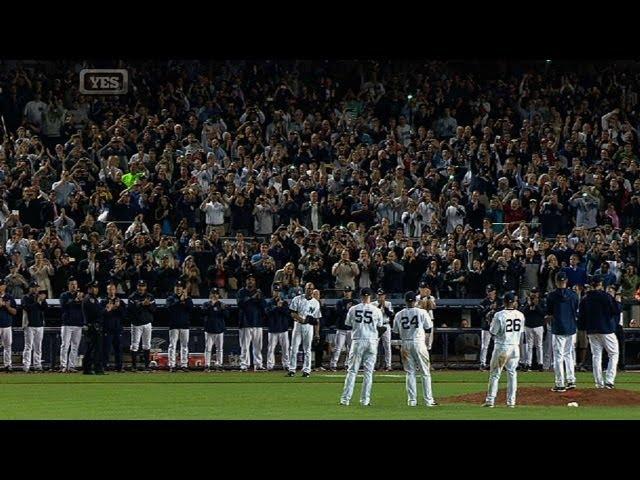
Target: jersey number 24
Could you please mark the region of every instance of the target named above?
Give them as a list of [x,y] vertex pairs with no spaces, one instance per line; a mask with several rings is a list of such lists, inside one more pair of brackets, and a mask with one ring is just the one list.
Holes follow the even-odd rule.
[[409,317],[404,316],[402,317],[401,318],[401,324],[403,329],[410,329],[412,324],[415,328],[418,328],[418,316],[413,316],[410,321]]

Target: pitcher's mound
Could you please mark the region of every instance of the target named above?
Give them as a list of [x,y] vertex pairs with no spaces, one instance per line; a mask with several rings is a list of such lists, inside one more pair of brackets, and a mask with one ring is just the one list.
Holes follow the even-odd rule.
[[[609,390],[605,389],[597,389],[593,387],[579,388],[562,393],[555,393],[550,391],[550,387],[523,387],[517,389],[517,404],[534,406],[538,405],[565,406],[570,402],[578,402],[579,406],[617,406],[640,405],[640,392],[620,389]],[[475,393],[446,398],[446,403],[471,403],[480,405],[485,401],[486,392]],[[496,405],[506,405],[506,389],[501,386],[496,399]]]

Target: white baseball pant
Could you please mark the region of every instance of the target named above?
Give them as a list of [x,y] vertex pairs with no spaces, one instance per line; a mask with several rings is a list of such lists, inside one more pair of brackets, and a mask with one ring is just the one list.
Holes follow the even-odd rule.
[[[35,369],[42,369],[42,365],[41,356],[44,327],[30,327],[28,326],[24,328],[24,339],[23,362],[23,368],[28,371],[32,364],[32,362]],[[33,356],[33,363],[32,360],[32,354]]]
[[490,370],[488,390],[486,402],[493,405],[497,395],[499,380],[504,367],[506,369],[508,378],[507,389],[507,405],[516,405],[517,377],[517,370],[519,359],[519,345],[509,345],[507,346],[496,346],[492,354],[490,365]]
[[352,334],[352,330],[336,330],[334,348],[331,359],[330,364],[330,368],[336,368],[341,352],[344,347],[347,352],[347,358],[350,344],[351,345]]
[[544,327],[541,326],[532,328],[528,327],[525,327],[526,344],[526,348],[525,365],[532,366],[533,352],[535,346],[537,363],[542,365],[543,361],[543,341]]
[[408,405],[413,406],[417,405],[416,379],[416,369],[422,378],[423,394],[424,399],[427,404],[434,404],[431,385],[430,364],[429,354],[426,344],[419,341],[407,341],[402,343],[401,350],[401,355],[403,367],[406,373],[406,387],[408,399]]
[[76,366],[78,351],[82,336],[82,327],[76,326],[61,326],[61,341],[62,339],[60,354],[60,363],[61,369],[76,368]]
[[295,321],[292,333],[290,357],[289,358],[289,371],[295,372],[297,365],[297,355],[300,344],[302,344],[304,355],[303,366],[302,371],[306,373],[311,373],[311,349],[314,333],[314,326],[307,324],[301,324]]
[[205,332],[205,368],[209,368],[211,363],[212,350],[214,345],[216,349],[216,357],[214,365],[220,367],[223,363],[223,353],[224,333],[211,333]]
[[360,401],[362,405],[369,405],[372,385],[373,371],[377,357],[378,339],[371,339],[367,340],[353,340],[348,358],[348,368],[343,391],[340,402],[349,403],[353,394],[357,374],[361,364],[363,365],[363,382]]
[[12,327],[5,327],[0,329],[0,339],[2,343],[3,347],[3,355],[4,367],[12,367]]
[[391,342],[391,327],[387,324],[386,326],[385,324],[386,330],[380,339],[384,353],[385,368],[391,368],[392,359]]
[[[602,388],[605,383],[610,384],[614,384],[617,371],[617,366],[619,355],[619,346],[618,341],[614,333],[608,334],[589,334],[588,337],[591,348],[592,354],[593,372],[596,386]],[[602,352],[604,348],[608,355],[608,364],[604,380],[602,369]]]
[[547,332],[547,333],[543,343],[544,353],[543,369],[548,370],[552,367],[554,363],[553,358],[554,358],[553,353],[553,345],[552,338],[553,336],[550,329]]
[[490,343],[491,343],[492,337],[489,330],[481,330],[481,338],[480,361],[480,365],[486,365],[486,360]]
[[565,378],[568,383],[575,383],[576,379],[575,374],[574,350],[573,345],[576,335],[554,335],[552,340],[553,342],[554,368],[555,374],[555,386],[565,386]]
[[137,352],[142,340],[142,350],[151,350],[152,323],[148,323],[143,325],[132,325],[131,330],[131,345],[130,347],[131,351]]
[[180,343],[180,368],[188,368],[188,357],[189,329],[176,329],[169,329],[169,341],[170,341],[168,350],[169,362],[169,368],[175,368],[176,364],[176,353],[178,340]]
[[434,335],[434,331],[433,328],[431,332],[425,332],[425,346],[426,344],[428,350],[431,350],[433,343]]
[[241,350],[241,354],[240,365],[241,369],[248,369],[251,361],[250,354],[250,349],[252,346],[252,351],[254,368],[263,368],[262,351],[263,331],[261,327],[248,327],[239,329],[239,339]]
[[289,367],[289,353],[290,345],[288,332],[273,333],[269,332],[268,335],[268,345],[267,362],[266,369],[272,370],[275,364],[275,350],[277,345],[279,344],[281,348],[281,356],[282,366],[286,371]]

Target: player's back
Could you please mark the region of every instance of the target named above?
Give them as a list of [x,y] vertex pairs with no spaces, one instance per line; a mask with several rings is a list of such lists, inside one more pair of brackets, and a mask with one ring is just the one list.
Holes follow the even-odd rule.
[[402,341],[410,342],[411,341],[425,341],[425,329],[430,329],[433,325],[429,315],[424,309],[415,307],[407,307],[398,312],[394,318],[393,331],[399,334]]
[[516,309],[503,309],[495,314],[491,326],[490,331],[495,336],[494,340],[496,345],[503,346],[520,345],[520,337],[524,331],[524,325],[525,321],[523,313]]
[[352,340],[369,340],[378,338],[377,327],[383,325],[383,319],[381,310],[377,307],[370,303],[361,303],[351,307],[348,312],[345,324],[352,327]]

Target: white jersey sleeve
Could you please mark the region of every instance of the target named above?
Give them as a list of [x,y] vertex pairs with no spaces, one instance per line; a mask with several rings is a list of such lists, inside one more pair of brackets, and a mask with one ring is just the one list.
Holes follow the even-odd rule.
[[300,296],[297,296],[292,299],[292,300],[289,307],[290,310],[295,312],[298,313],[298,311],[300,300]]
[[349,308],[349,309],[346,316],[345,323],[346,326],[352,326],[353,328],[354,323],[353,318],[354,320],[354,314],[356,306],[353,306]]

